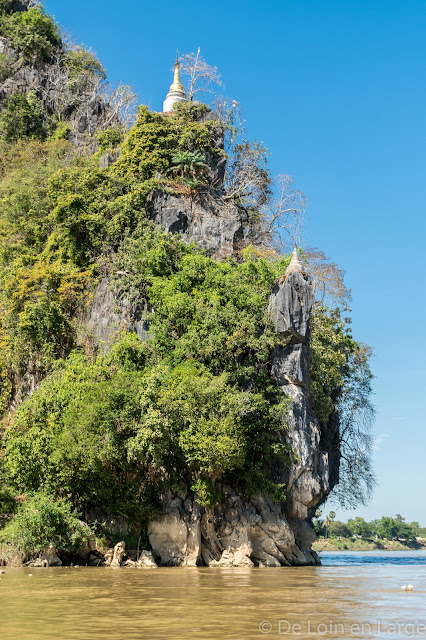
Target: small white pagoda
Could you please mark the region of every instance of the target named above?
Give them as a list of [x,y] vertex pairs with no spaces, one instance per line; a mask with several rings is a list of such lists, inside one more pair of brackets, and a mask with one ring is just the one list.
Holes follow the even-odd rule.
[[179,73],[180,65],[177,58],[174,68],[174,79],[165,100],[163,104],[163,112],[167,113],[171,111],[174,104],[178,102],[187,102],[187,97],[185,93],[184,89],[180,81]]

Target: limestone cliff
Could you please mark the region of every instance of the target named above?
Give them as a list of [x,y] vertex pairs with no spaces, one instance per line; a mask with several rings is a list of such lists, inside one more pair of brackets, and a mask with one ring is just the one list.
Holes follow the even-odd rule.
[[[271,356],[270,374],[282,391],[292,402],[287,440],[295,455],[296,462],[284,467],[277,464],[274,470],[274,480],[287,486],[287,501],[281,505],[275,504],[265,495],[251,496],[248,501],[236,494],[232,487],[223,488],[224,499],[211,511],[201,508],[189,488],[178,494],[167,493],[162,496],[163,515],[148,524],[148,536],[154,555],[163,565],[249,566],[253,565],[270,566],[316,564],[319,560],[311,548],[315,535],[310,523],[316,507],[328,494],[338,479],[338,419],[335,414],[328,425],[321,425],[312,408],[309,389],[309,324],[314,298],[314,285],[302,269],[295,254],[285,275],[276,286],[270,298],[269,313],[282,339],[282,346],[275,348]],[[209,161],[210,181],[217,189],[209,189],[209,195],[186,196],[154,190],[148,199],[147,214],[165,233],[179,233],[186,242],[196,242],[212,257],[219,259],[234,254],[243,236],[243,220],[241,212],[235,204],[225,204],[220,191],[223,179],[223,165],[213,158]],[[156,311],[138,298],[131,300],[120,294],[120,272],[115,274],[116,284],[113,288],[107,276],[98,284],[86,325],[96,340],[106,344],[114,333],[124,329],[135,332],[143,341],[149,337],[150,317]],[[323,450],[324,439],[334,444]],[[219,134],[218,145],[223,142]]]
[[[280,268],[276,262],[259,289],[252,287],[267,261],[240,258],[251,216],[240,199],[225,192],[224,132],[216,116],[204,105],[190,103],[188,111],[160,114],[142,107],[136,124],[124,140],[112,137],[106,154],[89,157],[97,148],[96,133],[120,122],[110,104],[99,95],[103,69],[94,57],[83,57],[90,69],[79,67],[59,38],[48,57],[25,57],[3,32],[0,38],[0,110],[3,114],[14,101],[14,93],[28,96],[42,106],[43,130],[40,142],[54,131],[72,142],[82,170],[62,164],[63,175],[56,170],[47,180],[49,199],[41,211],[53,232],[44,239],[59,264],[65,255],[73,268],[68,285],[66,268],[57,275],[58,284],[44,283],[35,253],[32,259],[37,266],[34,305],[38,291],[52,295],[52,308],[66,308],[63,334],[67,340],[55,356],[64,359],[75,349],[88,363],[104,357],[99,378],[111,372],[108,349],[122,330],[138,335],[123,338],[145,354],[162,333],[168,338],[178,333],[161,312],[161,301],[173,299],[172,289],[161,279],[169,267],[155,255],[153,260],[148,239],[136,244],[145,226],[158,239],[159,255],[167,243],[185,258],[192,252],[190,265],[197,278],[203,260],[216,270],[236,268],[231,280],[218,275],[222,289],[234,293],[246,265],[248,286],[237,295],[252,306],[236,307],[232,317],[225,314],[220,333],[207,324],[202,335],[212,350],[232,336],[250,336],[243,350],[229,350],[228,359],[239,373],[248,361],[245,376],[229,384],[241,387],[245,431],[257,424],[245,407],[258,370],[262,371],[258,389],[268,388],[259,412],[261,420],[248,441],[242,457],[249,470],[245,484],[239,484],[238,463],[203,467],[198,458],[176,458],[171,472],[159,457],[147,471],[154,477],[146,505],[142,491],[133,499],[138,509],[121,509],[141,477],[129,472],[121,491],[121,503],[114,500],[129,457],[128,440],[116,438],[117,464],[107,477],[111,494],[102,495],[104,480],[98,469],[79,483],[91,489],[76,499],[87,522],[95,522],[110,536],[145,535],[156,561],[161,565],[248,566],[316,565],[319,559],[311,549],[315,534],[310,523],[315,511],[339,480],[339,415],[335,409],[326,425],[315,414],[310,388],[310,322],[314,299],[314,284],[302,267],[295,252],[287,271],[271,289]],[[50,360],[36,359],[38,343],[34,338],[35,348],[12,371],[6,406],[12,413],[25,401],[31,402],[44,378],[51,376]],[[201,351],[200,318],[219,315],[219,305],[209,314],[202,305],[191,334],[190,347],[181,360],[190,361]],[[206,470],[218,485],[202,503],[211,504],[220,496],[214,508],[203,507],[197,500],[195,483]],[[186,175],[175,160],[174,152],[193,153],[198,148],[201,168],[197,179],[195,169]],[[250,495],[251,487],[285,486],[286,500],[277,504],[266,492]],[[273,431],[268,419],[275,412],[277,426],[270,455],[264,457],[263,435]],[[170,440],[159,439],[161,454],[172,449],[183,420],[179,414]],[[119,369],[130,390],[147,388],[147,378],[133,378]],[[10,12],[24,12],[35,3],[30,0],[10,0]],[[140,414],[140,395],[135,399],[135,421],[143,427],[150,421]],[[169,395],[158,420],[161,428],[174,404]],[[94,450],[106,438],[104,432],[92,438],[92,421],[86,420]],[[212,401],[214,416],[220,403],[230,412],[221,390]],[[281,415],[280,393],[291,400],[289,414]],[[265,483],[250,480],[256,464],[264,473]],[[291,461],[278,462],[277,451],[292,451]],[[186,244],[196,243],[207,256],[166,234],[178,234]],[[120,565],[125,549],[121,545],[111,562]],[[141,446],[137,462],[142,469],[148,456]],[[185,326],[190,316],[184,304],[179,326]],[[252,342],[265,338],[261,351],[252,351]],[[125,431],[115,413],[113,423],[117,433]],[[269,315],[276,332],[264,318],[269,295]],[[157,266],[143,271],[146,256]],[[56,457],[58,467],[64,464],[63,448]],[[125,261],[137,244],[137,259]],[[93,385],[93,368],[88,368],[88,387]],[[204,390],[212,387],[207,376],[200,384]],[[165,354],[154,346],[152,360]],[[81,394],[78,386],[77,404],[85,407]],[[205,449],[214,448],[216,431]],[[109,397],[109,386],[104,386],[101,398]],[[110,457],[100,461],[110,471]],[[260,302],[252,305],[252,288]],[[228,300],[220,298],[222,308],[228,310]],[[235,259],[224,265],[219,261],[231,256]],[[63,193],[59,182],[70,181]],[[105,414],[103,404],[94,417]],[[28,311],[30,297],[21,304]],[[52,416],[64,413],[63,404]],[[124,408],[130,406],[126,389]],[[78,423],[70,411],[72,427]],[[194,425],[202,422],[195,412]],[[51,340],[50,328],[42,332]],[[155,433],[144,439],[155,442]],[[186,297],[194,299],[193,288]],[[85,440],[80,450],[86,455]],[[30,209],[27,217],[37,218]],[[16,269],[15,279],[23,277]]]

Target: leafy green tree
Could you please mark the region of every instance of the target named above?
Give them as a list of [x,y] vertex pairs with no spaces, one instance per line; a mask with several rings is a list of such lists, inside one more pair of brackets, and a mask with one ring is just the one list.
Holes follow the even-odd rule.
[[329,526],[329,537],[351,537],[351,531],[347,524],[340,521],[333,520]]
[[28,497],[22,504],[13,518],[0,532],[0,542],[11,545],[15,549],[26,555],[38,555],[42,550],[51,545],[64,550],[75,550],[91,538],[92,533],[89,527],[79,520],[78,516],[68,501],[64,499],[57,499],[51,495],[41,492]]
[[190,362],[174,367],[162,362],[149,366],[150,347],[141,344],[136,336],[124,334],[109,354],[101,354],[93,361],[78,353],[72,354],[63,369],[51,375],[18,411],[14,424],[5,435],[6,455],[4,465],[10,481],[19,492],[44,491],[60,496],[71,496],[75,505],[94,504],[119,511],[135,519],[143,518],[155,508],[155,494],[159,487],[176,486],[182,479],[200,490],[200,499],[206,501],[206,486],[217,499],[219,488],[212,491],[217,483],[233,481],[249,491],[275,488],[267,473],[275,459],[289,460],[290,452],[281,439],[285,428],[286,402],[272,404],[261,392],[242,390],[230,382],[229,374],[214,375],[207,368]]
[[171,158],[173,165],[170,170],[173,173],[180,173],[181,178],[184,179],[192,178],[193,180],[200,176],[207,168],[205,161],[205,156],[199,152],[189,151],[184,150],[182,151],[177,151]]
[[360,537],[366,539],[370,539],[373,535],[373,528],[370,523],[365,521],[362,517],[357,517],[354,519],[349,519],[347,525],[352,535]]
[[89,51],[81,47],[77,47],[67,52],[65,60],[65,65],[69,70],[69,78],[71,83],[77,80],[87,74],[92,76],[96,76],[104,80],[106,79],[106,71],[98,59]]
[[398,523],[393,518],[389,517],[382,517],[380,521],[378,532],[379,537],[384,538],[391,540],[397,537],[398,531]]
[[40,139],[44,137],[46,132],[44,122],[44,114],[42,106],[34,91],[30,91],[28,96],[21,94],[13,94],[8,100],[6,107],[0,117],[0,133],[3,139],[7,142],[14,142],[22,138]]
[[[30,62],[37,58],[48,61],[56,47],[60,46],[61,40],[59,30],[53,19],[47,15],[41,5],[37,5],[28,9],[27,11],[19,11],[8,15],[5,10],[2,16],[0,13],[0,35],[4,36],[10,39],[14,48],[20,52],[24,61]],[[3,5],[7,10],[7,5]]]

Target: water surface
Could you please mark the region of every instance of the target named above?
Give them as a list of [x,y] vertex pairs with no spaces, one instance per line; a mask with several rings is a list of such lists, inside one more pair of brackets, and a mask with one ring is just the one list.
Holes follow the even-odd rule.
[[[0,582],[0,640],[6,640],[123,640],[161,639],[174,640],[248,640],[264,638],[419,638],[426,637],[426,552],[378,552],[338,552],[322,554],[324,567],[253,569],[162,568],[150,570],[93,568],[7,569]],[[412,593],[400,591],[401,585],[412,583],[415,589]]]

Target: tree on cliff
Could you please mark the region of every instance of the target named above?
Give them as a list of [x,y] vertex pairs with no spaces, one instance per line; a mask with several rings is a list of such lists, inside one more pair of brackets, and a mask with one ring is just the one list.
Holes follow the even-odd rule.
[[222,84],[221,75],[216,66],[211,66],[205,61],[201,55],[199,47],[196,54],[192,53],[182,55],[179,59],[183,76],[188,77],[187,88],[187,94],[190,101],[192,102],[197,94],[202,94],[205,100],[207,94],[214,96],[216,92],[211,87],[220,87]]
[[[0,35],[3,39],[3,52],[0,56],[0,82],[7,81],[2,88],[2,106],[6,106],[9,122],[15,111],[19,113],[20,121],[19,126],[13,135],[14,139],[23,136],[45,138],[50,135],[65,139],[69,138],[83,147],[92,144],[96,133],[111,127],[125,129],[134,121],[135,109],[135,96],[128,86],[121,85],[114,90],[106,81],[106,72],[94,54],[62,37],[59,29],[55,22],[38,3],[11,1],[4,0],[0,5]],[[24,106],[28,112],[34,105],[34,98],[21,94],[23,80],[31,70],[32,81],[31,93],[41,102],[41,109],[24,130],[22,130]],[[5,131],[8,123],[2,123],[3,136],[11,138]],[[22,101],[29,98],[32,104],[25,106]],[[40,116],[43,121],[39,127]]]

